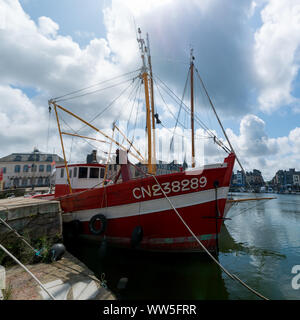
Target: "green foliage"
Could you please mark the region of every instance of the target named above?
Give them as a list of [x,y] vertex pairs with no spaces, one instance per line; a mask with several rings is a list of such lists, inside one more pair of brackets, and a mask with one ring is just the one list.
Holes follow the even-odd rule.
[[12,287],[10,283],[7,288],[2,290],[3,298],[3,300],[10,300],[12,297]]
[[[51,261],[49,253],[51,247],[54,243],[61,242],[61,237],[58,235],[53,238],[49,239],[45,236],[36,239],[32,239],[27,231],[24,232],[23,236],[30,245],[37,251],[35,252],[25,243],[21,239],[17,238],[13,235],[2,241],[3,246],[10,252],[19,260],[24,264],[33,264],[41,262],[46,263],[50,263]],[[0,248],[0,264],[6,267],[11,266],[16,264],[13,259],[7,255]]]

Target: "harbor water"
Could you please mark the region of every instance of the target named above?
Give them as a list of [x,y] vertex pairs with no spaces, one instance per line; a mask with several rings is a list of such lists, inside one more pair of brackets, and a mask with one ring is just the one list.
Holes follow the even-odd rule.
[[[289,299],[300,300],[300,289],[292,285],[292,279],[298,275],[292,273],[292,268],[296,265],[300,265],[300,195],[280,194],[257,194],[237,193],[232,195],[234,199],[273,196],[278,198],[271,200],[241,202],[233,206],[230,210],[219,238],[220,250],[218,256],[219,262],[230,272],[236,275],[248,285],[270,299]],[[105,280],[108,287],[119,299],[133,300],[154,299],[195,299],[206,300],[217,299],[226,300],[249,299],[260,299],[239,283],[231,279],[208,257],[204,254],[195,253],[189,254],[177,254],[147,253],[109,248],[103,256],[99,245],[85,242],[80,242],[68,249],[89,267],[100,279]],[[125,278],[123,289],[118,285],[121,278]]]

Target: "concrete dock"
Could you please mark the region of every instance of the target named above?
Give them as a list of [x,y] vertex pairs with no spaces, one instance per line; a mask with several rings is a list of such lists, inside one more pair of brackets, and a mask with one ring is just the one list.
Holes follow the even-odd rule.
[[[46,289],[58,300],[115,300],[115,298],[95,276],[86,266],[68,252],[66,252],[61,260],[50,263],[34,263],[30,260],[24,263],[29,271],[33,273]],[[62,221],[60,203],[55,201],[18,197],[16,198],[0,200],[0,218],[11,227],[24,237],[30,243],[42,237],[47,239],[48,243],[62,242]],[[47,300],[51,298],[31,276],[20,265],[14,265],[5,268],[5,290],[1,290],[5,299],[12,300]],[[1,243],[6,249],[11,248],[17,248],[22,241],[9,229],[0,221],[0,237]],[[28,248],[28,253],[30,257],[35,255],[32,249],[25,245],[24,250]],[[6,259],[13,260],[5,255]],[[1,254],[5,254],[0,248]],[[21,259],[17,255],[16,258]]]
[[[41,282],[57,300],[114,300],[116,299],[112,293],[100,284],[100,282],[88,268],[76,258],[67,252],[61,260],[49,264],[41,263],[26,266]],[[22,268],[18,265],[6,268],[6,288],[4,294],[7,300],[50,300],[49,296],[29,274]]]
[[[59,201],[51,201],[31,198],[17,197],[18,198],[4,199],[0,199],[0,218],[6,221],[14,229],[22,234],[26,233],[31,238],[47,237],[49,240],[55,237],[60,237],[62,234],[62,225],[61,210]],[[3,225],[0,224],[0,234],[2,239],[7,233],[11,234],[10,230]]]

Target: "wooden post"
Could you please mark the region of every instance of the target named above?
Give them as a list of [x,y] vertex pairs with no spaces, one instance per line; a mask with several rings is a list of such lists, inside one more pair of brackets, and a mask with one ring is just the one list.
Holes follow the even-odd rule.
[[63,154],[65,166],[67,175],[67,179],[69,186],[70,193],[72,193],[72,189],[69,174],[69,170],[67,164],[67,162],[65,154],[64,146],[62,136],[59,120],[57,111],[55,102],[54,104],[53,102],[56,118],[58,127],[60,138]]

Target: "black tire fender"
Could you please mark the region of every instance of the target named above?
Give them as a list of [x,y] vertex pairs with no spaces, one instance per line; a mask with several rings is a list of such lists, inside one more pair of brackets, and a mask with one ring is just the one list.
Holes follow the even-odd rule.
[[[96,235],[100,235],[104,233],[106,229],[107,224],[107,220],[105,216],[101,214],[96,214],[90,219],[89,224],[89,229],[92,234]],[[100,220],[101,224],[100,228],[98,229],[96,229],[95,224],[97,220]]]

